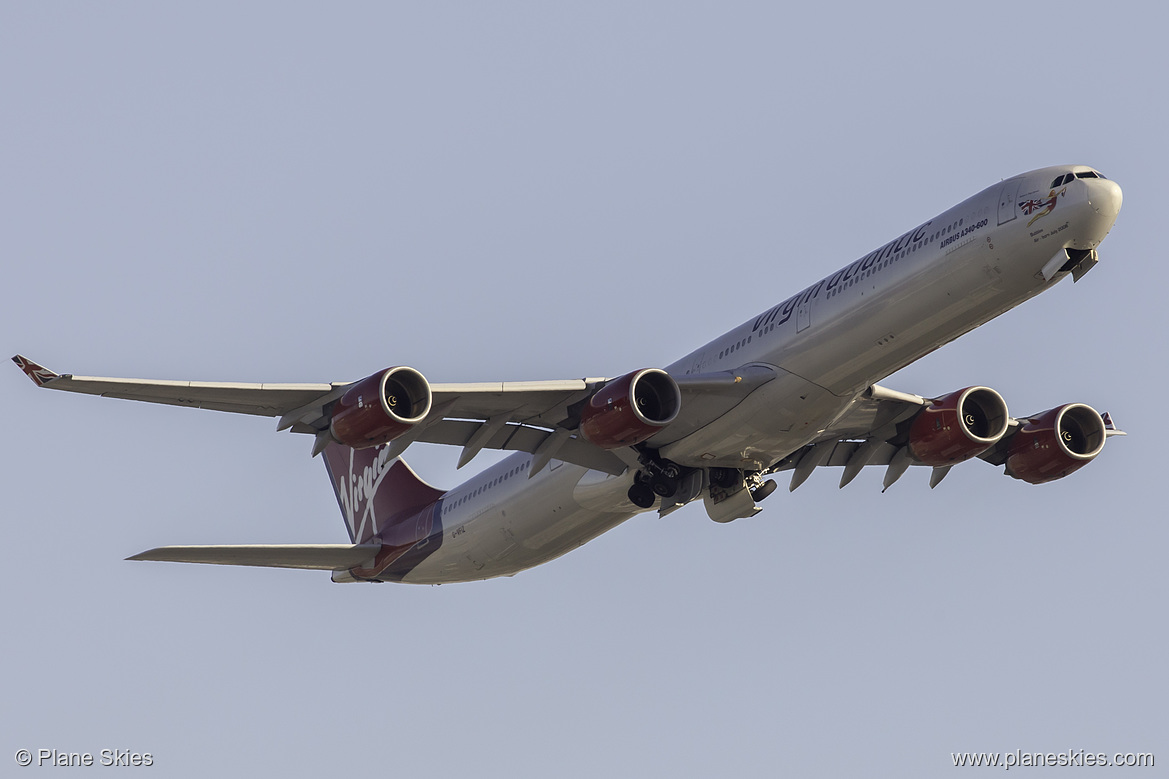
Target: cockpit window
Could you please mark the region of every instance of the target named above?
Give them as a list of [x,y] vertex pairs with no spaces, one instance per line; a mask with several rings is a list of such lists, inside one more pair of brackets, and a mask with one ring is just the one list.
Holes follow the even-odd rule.
[[1093,171],[1087,171],[1085,172],[1080,172],[1075,174],[1077,179],[1078,178],[1084,179],[1089,178],[1098,178],[1098,174]]
[[1063,182],[1064,178],[1063,176],[1059,176],[1052,182],[1051,187],[1052,189],[1059,187]]

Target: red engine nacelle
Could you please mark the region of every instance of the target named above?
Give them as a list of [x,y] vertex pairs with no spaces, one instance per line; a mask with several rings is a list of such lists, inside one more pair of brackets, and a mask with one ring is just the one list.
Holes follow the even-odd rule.
[[1005,402],[1000,394],[989,388],[976,386],[957,391],[935,401],[916,415],[910,427],[908,447],[911,455],[918,461],[935,467],[952,465],[977,456],[996,444],[1006,432],[1010,420]]
[[426,417],[431,407],[431,391],[428,382],[418,371],[407,367],[394,367],[368,377],[351,385],[334,406],[331,414],[330,429],[333,438],[340,443],[358,449],[384,444],[397,438]]
[[1101,415],[1092,408],[1084,404],[1073,403],[1060,406],[1030,419],[1010,440],[1006,465],[1006,474],[1034,485],[1062,478],[1084,466],[1099,454],[1106,440],[1106,427]]
[[643,442],[677,417],[681,404],[681,396],[677,384],[665,371],[658,369],[643,369],[610,381],[595,393],[585,406],[581,414],[580,433],[588,442],[605,449],[615,449]]

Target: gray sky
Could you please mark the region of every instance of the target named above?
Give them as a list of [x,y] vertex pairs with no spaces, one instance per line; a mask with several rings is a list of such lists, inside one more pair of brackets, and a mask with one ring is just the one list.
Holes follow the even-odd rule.
[[[0,5],[0,230],[9,296],[0,313],[2,346],[73,374],[244,381],[349,381],[395,363],[415,366],[434,381],[554,379],[616,374],[668,362],[999,179],[1048,164],[1088,163],[1122,184],[1126,205],[1096,267],[883,382],[897,389],[932,395],[978,383],[996,387],[1019,414],[1078,400],[1110,412],[1129,433],[1080,474],[1043,488],[1018,483],[980,462],[957,468],[936,491],[917,468],[882,496],[878,470],[837,491],[837,472],[820,472],[796,493],[777,492],[757,518],[716,526],[697,504],[662,520],[645,514],[558,561],[507,580],[437,587],[331,585],[326,574],[122,562],[125,556],[166,543],[333,543],[347,538],[331,489],[306,437],[273,433],[273,421],[39,392],[12,366],[0,373],[7,414],[0,649],[0,762],[22,749],[150,751],[159,776],[382,769],[400,776],[942,775],[955,751],[1151,752],[1168,765],[1164,499],[1166,264],[1163,260],[1165,11],[1150,4],[1079,2],[783,7],[769,3],[495,3],[447,4],[17,4]],[[455,453],[416,445],[406,459],[437,487],[456,485]]]

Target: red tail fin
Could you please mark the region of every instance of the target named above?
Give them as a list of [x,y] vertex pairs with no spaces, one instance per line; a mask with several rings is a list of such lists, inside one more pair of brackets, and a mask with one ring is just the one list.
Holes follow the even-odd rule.
[[385,537],[387,531],[406,520],[413,520],[424,509],[437,501],[444,493],[421,480],[402,459],[388,459],[388,446],[380,446],[357,450],[332,442],[323,452],[323,459],[332,480],[339,504],[347,525],[351,541],[358,544],[369,543],[375,536],[392,543],[391,539]]

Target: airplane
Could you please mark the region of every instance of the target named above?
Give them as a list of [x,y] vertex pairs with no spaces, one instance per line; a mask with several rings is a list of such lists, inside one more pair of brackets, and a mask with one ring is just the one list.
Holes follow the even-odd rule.
[[[663,368],[644,368],[613,378],[433,385],[416,369],[396,365],[354,382],[307,384],[254,384],[88,377],[55,373],[19,355],[13,360],[41,388],[279,418],[277,429],[313,435],[312,456],[322,455],[349,533],[349,544],[164,546],[127,559],[328,570],[334,582],[452,583],[509,576],[559,557],[642,512],[657,510],[662,517],[700,498],[711,520],[723,523],[756,515],[776,486],[771,474],[790,471],[793,491],[820,467],[842,467],[841,488],[867,466],[884,466],[883,491],[914,465],[931,467],[931,489],[957,464],[978,457],[1024,483],[1039,484],[1063,478],[1095,459],[1118,430],[1109,417],[1082,403],[1066,403],[1035,414],[1012,418],[1000,393],[978,385],[930,398],[882,387],[876,382],[1071,276],[1076,283],[1098,263],[1097,248],[1114,225],[1122,203],[1121,187],[1087,165],[1046,167],[1005,179],[913,228]],[[484,449],[514,452],[454,489],[443,491],[424,482],[400,457],[412,442],[461,446],[460,469]]]

